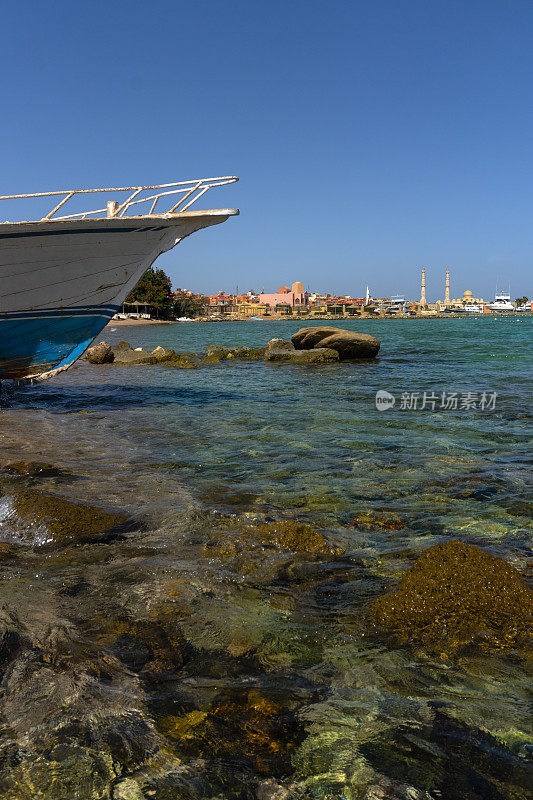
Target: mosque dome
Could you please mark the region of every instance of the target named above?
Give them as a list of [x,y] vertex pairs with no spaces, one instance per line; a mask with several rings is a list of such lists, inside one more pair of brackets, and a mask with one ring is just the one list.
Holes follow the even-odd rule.
[[296,294],[303,293],[304,293],[304,285],[301,281],[297,281],[292,284],[292,292]]
[[278,290],[278,294],[283,294],[291,292],[289,288],[285,286],[281,286]]
[[463,295],[463,298],[472,298],[473,296],[472,292],[470,290],[466,290]]

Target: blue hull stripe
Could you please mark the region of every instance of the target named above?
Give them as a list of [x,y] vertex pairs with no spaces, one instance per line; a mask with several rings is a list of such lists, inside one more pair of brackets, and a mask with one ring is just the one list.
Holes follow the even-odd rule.
[[27,310],[15,312],[0,313],[0,322],[24,319],[39,319],[52,317],[56,318],[80,316],[93,316],[96,314],[106,314],[111,313],[111,316],[118,311],[119,306],[115,305],[109,305],[105,306],[85,306],[62,308]]
[[117,306],[96,307],[74,309],[57,309],[49,313],[27,312],[0,315],[0,379],[19,379],[24,377],[67,367],[82,355],[84,351],[116,312]]

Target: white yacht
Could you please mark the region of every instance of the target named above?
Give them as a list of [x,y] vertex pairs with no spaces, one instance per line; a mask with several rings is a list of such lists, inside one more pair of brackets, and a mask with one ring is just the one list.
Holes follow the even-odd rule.
[[401,295],[392,295],[390,299],[390,304],[385,308],[386,313],[393,314],[401,314],[405,313],[406,303],[405,296]]
[[510,301],[510,294],[506,294],[501,292],[495,294],[495,299],[493,303],[489,304],[489,308],[493,311],[498,312],[514,312],[515,308]]

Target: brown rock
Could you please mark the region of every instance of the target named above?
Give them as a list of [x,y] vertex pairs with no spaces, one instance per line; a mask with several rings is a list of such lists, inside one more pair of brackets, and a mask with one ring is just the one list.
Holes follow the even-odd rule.
[[159,363],[171,361],[176,360],[177,357],[175,351],[172,349],[168,349],[158,346],[152,351],[152,355],[154,355]]
[[280,776],[291,772],[291,757],[302,737],[300,726],[292,706],[303,705],[302,701],[285,701],[274,692],[266,692],[259,688],[238,688],[225,690],[214,698],[211,708],[205,711],[195,710],[183,716],[169,716],[161,720],[160,727],[162,733],[177,743],[180,749],[196,756],[229,760],[240,768],[251,768],[259,774]]
[[377,530],[381,529],[394,530],[400,530],[406,526],[406,521],[396,514],[391,512],[375,511],[358,513],[354,518],[348,527],[352,527],[362,530]]
[[16,558],[19,554],[20,547],[12,543],[0,541],[0,561],[6,560],[12,558]]
[[220,345],[213,344],[207,346],[206,351],[206,357],[216,356],[220,359],[226,357],[231,350],[231,348]]
[[316,327],[302,328],[290,338],[297,350],[310,350],[319,347],[324,347],[337,351],[341,360],[346,359],[375,358],[380,348],[380,340],[370,335],[337,328],[324,326],[325,327]]
[[100,343],[88,349],[86,353],[86,358],[89,363],[96,364],[112,363],[114,361],[115,357],[114,353],[110,346],[105,342],[100,342]]
[[316,348],[311,350],[291,350],[283,349],[266,351],[264,359],[270,362],[286,362],[304,364],[319,364],[336,362],[340,359],[337,351],[330,348]]
[[152,364],[157,364],[159,359],[152,353],[141,350],[143,349],[134,350],[130,347],[129,349],[123,348],[114,350],[115,359],[115,363],[119,365]]
[[[214,557],[227,562],[233,562],[236,571],[249,575],[264,573],[266,577],[269,568],[277,568],[286,561],[288,553],[295,553],[302,557],[335,556],[342,554],[342,549],[329,545],[323,534],[309,525],[292,520],[283,520],[275,522],[256,525],[242,523],[234,526],[233,530],[214,531],[210,542],[203,548],[203,555],[210,558]],[[274,557],[277,550],[279,558]]]
[[279,338],[274,338],[269,341],[266,348],[267,352],[282,350],[289,351],[294,351],[295,349],[293,342]]
[[256,538],[266,544],[271,543],[283,549],[301,553],[309,553],[325,555],[338,555],[343,551],[338,548],[331,547],[321,533],[309,525],[292,520],[283,520],[275,522],[262,524],[257,527],[254,532]]
[[14,507],[17,514],[25,520],[45,525],[50,534],[51,543],[64,545],[81,542],[101,537],[125,521],[126,517],[120,514],[107,512],[97,508],[70,501],[58,496],[43,493],[31,490],[24,491],[14,495]]
[[131,345],[123,340],[121,340],[113,349],[114,355],[115,353],[115,358],[118,358],[118,355],[123,352],[129,352],[134,350]]
[[23,477],[56,477],[68,474],[52,464],[41,462],[14,462],[5,465],[3,468],[7,473],[16,474]]
[[[170,631],[154,620],[130,620],[126,618],[110,622],[102,619],[101,630],[97,631],[100,642],[107,647],[130,669],[135,672],[151,673],[176,672],[183,666],[188,654],[188,646],[180,630],[176,628]],[[97,629],[101,626],[97,619]]]
[[525,583],[517,570],[502,560],[489,554],[477,547],[458,541],[451,541],[429,548],[405,574],[397,591],[379,598],[370,607],[368,618],[373,628],[390,636],[396,644],[420,647],[431,653],[455,656],[469,646],[480,650],[507,653],[515,650],[525,656],[527,649],[531,653],[533,614],[533,592]]
[[231,356],[236,359],[249,360],[256,360],[264,357],[265,352],[265,348],[255,348],[244,346],[237,346],[239,347],[232,348],[228,354],[227,357]]
[[263,357],[265,353],[265,348],[255,348],[244,346],[238,346],[233,348],[220,345],[208,345],[206,349],[206,357],[210,359],[212,358],[225,359],[256,360]]
[[167,367],[182,369],[194,369],[198,368],[198,362],[191,360],[196,357],[186,353],[176,353],[173,351],[169,351],[172,353],[172,357],[160,359],[162,358],[157,359],[159,363],[164,363]]

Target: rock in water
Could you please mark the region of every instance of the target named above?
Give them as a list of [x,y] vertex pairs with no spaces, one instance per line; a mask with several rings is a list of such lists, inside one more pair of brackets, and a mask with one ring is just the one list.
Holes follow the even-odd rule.
[[373,336],[337,328],[324,326],[325,327],[316,327],[302,328],[290,338],[297,350],[309,350],[317,348],[326,348],[336,350],[341,360],[348,359],[375,358],[378,354],[381,342]]
[[515,651],[524,655],[531,650],[533,628],[533,592],[524,582],[520,574],[514,567],[474,546],[458,541],[450,541],[429,548],[406,573],[396,591],[375,600],[369,611],[369,620],[373,628],[390,635],[396,644],[420,647],[431,653],[456,656],[465,648],[473,646],[482,651],[507,653]]
[[206,349],[206,358],[211,359],[215,358],[222,359],[256,360],[263,357],[265,353],[265,348],[255,348],[244,346],[239,346],[231,348],[220,345],[208,345]]
[[119,365],[148,364],[158,364],[158,357],[152,353],[146,351],[134,349],[128,345],[124,346],[119,345],[114,351],[115,363]]
[[293,342],[279,338],[273,338],[268,342],[267,347],[267,352],[282,350],[287,351],[294,351],[295,349]]
[[173,349],[168,349],[158,346],[152,351],[152,355],[154,355],[159,363],[177,360],[177,355]]
[[114,352],[106,342],[103,341],[98,344],[88,349],[86,354],[86,358],[89,363],[96,364],[112,363],[115,358]]
[[241,519],[228,518],[225,525],[212,533],[211,539],[203,548],[202,555],[207,558],[216,558],[224,562],[226,567],[242,576],[253,576],[254,583],[271,580],[282,567],[293,561],[295,555],[301,560],[314,560],[323,557],[327,560],[342,555],[342,549],[331,545],[321,532],[304,523],[293,520],[283,520],[257,525]]
[[27,489],[16,493],[13,500],[15,511],[23,520],[46,526],[49,535],[47,544],[62,545],[77,544],[92,540],[100,539],[125,522],[127,517],[119,513],[108,512],[98,508],[67,500],[59,496],[47,494],[37,491]]
[[130,344],[122,340],[113,348],[115,356],[118,360],[119,355],[124,352],[132,352],[133,350]]
[[250,360],[256,360],[263,357],[265,353],[265,348],[256,348],[244,346],[239,346],[232,348],[230,352],[233,357],[237,359]]
[[305,364],[319,364],[335,362],[339,361],[339,357],[338,352],[330,348],[316,348],[312,350],[302,350],[274,349],[266,352],[264,358],[267,361],[285,362]]
[[206,352],[206,357],[212,357],[225,358],[229,352],[230,352],[231,348],[220,345],[215,344],[207,345]]
[[67,471],[48,463],[42,462],[24,462],[20,461],[3,465],[0,469],[10,474],[17,475],[21,477],[37,478],[58,477],[69,477],[70,475]]
[[395,513],[391,512],[376,510],[372,510],[365,512],[359,512],[348,526],[361,530],[399,530],[406,527],[407,521]]
[[[264,689],[260,687],[237,686],[223,690],[213,698],[212,706],[203,711],[194,710],[183,716],[168,716],[160,721],[160,730],[172,741],[176,742],[180,750],[191,756],[229,762],[237,771],[252,770],[262,776],[277,777],[285,776],[291,772],[291,757],[304,735],[296,711],[304,702],[298,697],[288,697],[278,690]],[[177,798],[187,796],[180,793],[172,796]]]

